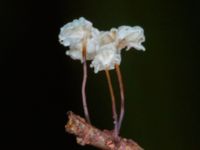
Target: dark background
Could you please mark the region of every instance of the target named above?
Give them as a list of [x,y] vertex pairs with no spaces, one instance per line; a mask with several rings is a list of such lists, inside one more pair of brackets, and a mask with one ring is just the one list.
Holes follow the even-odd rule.
[[[67,120],[66,116],[66,112],[70,110],[82,116],[83,114],[80,91],[82,79],[82,67],[79,61],[74,61],[65,55],[66,48],[59,44],[58,39],[59,28],[64,24],[82,16],[93,22],[94,26],[102,30],[108,30],[112,27],[117,27],[121,25],[140,25],[145,29],[146,41],[144,44],[146,48],[146,52],[139,52],[135,50],[131,50],[123,53],[123,60],[121,66],[125,85],[126,97],[126,114],[122,128],[121,135],[128,138],[132,138],[147,150],[195,150],[199,149],[199,90],[199,41],[198,37],[199,19],[198,5],[195,1],[175,0],[99,0],[75,1],[69,0],[45,1],[0,1],[0,15],[1,19],[0,24],[1,49],[0,53],[1,95],[1,120],[3,140],[5,140],[7,150],[11,145],[15,148],[28,149],[53,149],[62,150],[70,149],[74,150],[83,149],[95,149],[91,147],[82,147],[76,144],[75,139],[72,135],[65,133],[64,126]],[[89,108],[93,124],[101,129],[105,128],[112,129],[112,124],[111,107],[109,94],[104,72],[95,75],[90,68],[87,88]],[[115,72],[111,72],[115,88],[116,95],[119,96],[118,87]]]

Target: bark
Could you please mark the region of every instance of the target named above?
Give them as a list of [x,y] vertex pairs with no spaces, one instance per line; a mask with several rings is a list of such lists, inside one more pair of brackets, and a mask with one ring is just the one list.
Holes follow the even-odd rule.
[[116,138],[113,133],[113,131],[104,130],[102,131],[93,126],[85,121],[86,120],[80,117],[81,116],[76,115],[72,112],[68,112],[68,118],[69,118],[68,122],[65,126],[66,131],[69,133],[74,134],[77,138],[77,143],[83,146],[87,144],[103,150],[143,150],[137,143],[132,140],[120,137],[118,137]]

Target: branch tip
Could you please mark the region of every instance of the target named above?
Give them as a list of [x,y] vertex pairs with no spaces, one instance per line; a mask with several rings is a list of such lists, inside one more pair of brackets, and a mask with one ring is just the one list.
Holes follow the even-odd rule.
[[69,120],[65,126],[66,133],[67,132],[76,136],[77,143],[83,146],[86,145],[90,145],[100,149],[107,150],[143,150],[137,143],[132,140],[131,140],[124,138],[118,137],[116,138],[113,133],[113,131],[105,130],[102,131],[100,130],[88,123],[81,117],[77,115],[70,111],[68,113],[67,112]]

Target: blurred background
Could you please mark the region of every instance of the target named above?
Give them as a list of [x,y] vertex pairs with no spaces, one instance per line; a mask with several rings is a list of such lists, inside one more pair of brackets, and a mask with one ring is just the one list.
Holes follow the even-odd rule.
[[[146,48],[146,52],[139,52],[133,49],[127,52],[124,51],[121,66],[125,86],[126,102],[126,112],[121,132],[121,136],[135,140],[146,150],[195,150],[199,149],[199,97],[199,51],[198,38],[199,18],[198,5],[195,1],[177,0],[89,0],[75,1],[71,0],[43,1],[1,1],[0,7],[1,25],[0,31],[1,35],[0,67],[1,73],[1,111],[3,111],[1,124],[7,127],[1,129],[6,132],[3,139],[8,141],[7,148],[11,146],[18,147],[22,149],[51,149],[63,150],[70,149],[74,150],[85,149],[91,150],[96,149],[88,146],[83,147],[76,144],[75,137],[66,133],[64,127],[67,121],[66,112],[70,110],[77,114],[83,116],[81,97],[82,67],[79,61],[75,61],[65,55],[66,48],[59,44],[58,37],[60,27],[73,20],[82,16],[91,21],[95,27],[101,30],[108,30],[112,27],[117,27],[121,25],[128,25],[133,26],[138,25],[144,28],[146,39],[144,45]],[[89,77],[87,87],[87,93],[89,109],[92,121],[94,125],[101,129],[112,129],[112,125],[111,102],[104,71],[94,75],[93,69],[89,69]],[[119,106],[119,93],[115,71],[111,72],[118,104]]]

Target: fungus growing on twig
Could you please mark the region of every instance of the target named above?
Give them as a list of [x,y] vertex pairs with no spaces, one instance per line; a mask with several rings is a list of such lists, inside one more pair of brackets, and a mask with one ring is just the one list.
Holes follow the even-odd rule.
[[[68,52],[67,50],[65,55],[69,55],[72,59],[79,60],[83,63],[83,71],[82,94],[82,99],[84,112],[87,122],[91,124],[88,110],[85,91],[87,78],[87,65],[86,61],[89,60],[91,61],[90,67],[94,68],[94,72],[97,73],[100,71],[105,71],[108,83],[110,93],[111,97],[113,118],[114,128],[114,136],[117,140],[119,134],[124,115],[125,110],[124,105],[125,104],[124,87],[120,68],[121,58],[121,51],[124,49],[128,50],[132,48],[138,50],[145,51],[145,47],[141,44],[145,41],[144,30],[139,26],[129,27],[131,26],[121,26],[117,28],[113,28],[109,31],[99,31],[98,29],[94,28],[91,22],[82,17],[73,21],[63,26],[60,30],[59,39],[60,43],[69,48]],[[117,113],[116,106],[115,98],[109,71],[115,69],[116,69],[116,72],[118,80],[120,92],[121,103],[119,118]]]

